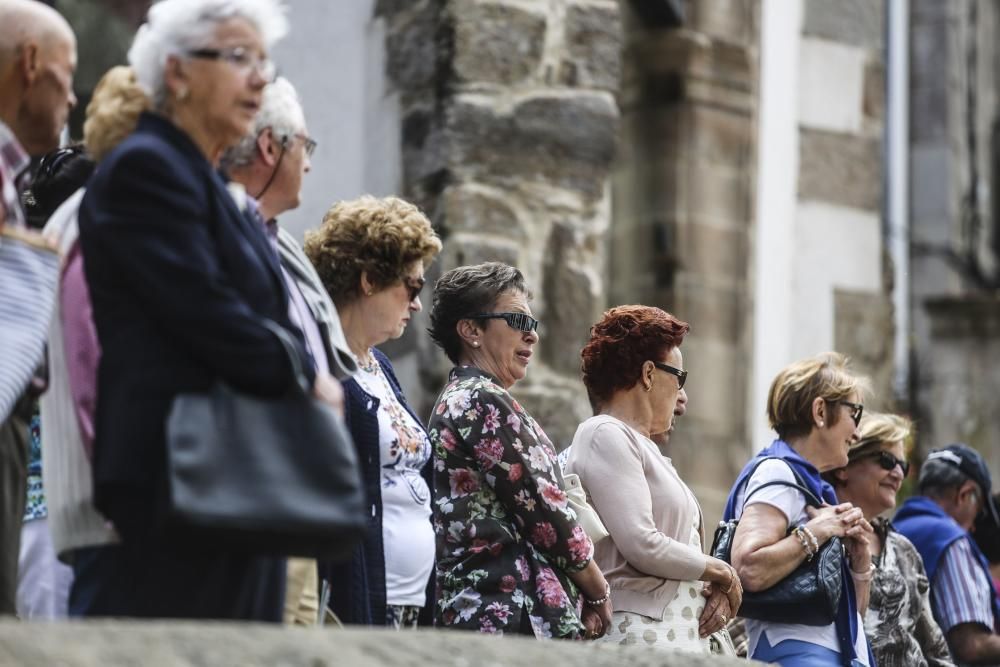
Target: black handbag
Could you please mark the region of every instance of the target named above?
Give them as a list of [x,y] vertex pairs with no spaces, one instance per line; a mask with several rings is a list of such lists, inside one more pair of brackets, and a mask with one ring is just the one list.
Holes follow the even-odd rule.
[[261,398],[238,393],[220,381],[206,394],[183,394],[175,397],[167,422],[167,446],[171,532],[220,548],[245,553],[341,559],[349,554],[366,529],[365,501],[356,449],[342,420],[331,408],[313,398],[289,333],[270,320],[264,324],[279,338],[291,360],[298,382],[295,389],[281,398]]
[[[782,580],[766,590],[755,592],[745,591],[738,616],[762,621],[823,626],[835,621],[843,589],[843,575],[844,549],[840,537],[833,537],[821,546],[817,554],[810,560],[804,562]],[[731,552],[738,520],[721,521],[715,533],[710,554],[732,565]],[[779,485],[795,488],[803,493],[809,505],[819,508],[823,503],[802,483],[800,476],[792,469],[798,484],[777,480],[762,484],[744,499],[744,505],[752,494],[768,486]]]

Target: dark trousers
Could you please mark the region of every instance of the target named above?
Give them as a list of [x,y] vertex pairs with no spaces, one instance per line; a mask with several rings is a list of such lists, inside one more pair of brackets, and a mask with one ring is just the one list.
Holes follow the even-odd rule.
[[71,616],[241,620],[281,623],[285,592],[286,562],[284,558],[250,556],[199,551],[194,547],[179,548],[162,543],[110,545],[76,550],[73,559],[74,578],[69,604]]
[[23,404],[28,402],[22,400],[11,416],[0,425],[0,615],[16,615],[16,598],[18,579],[18,565],[21,531],[23,524],[26,500],[27,469],[29,454],[29,437],[28,433],[30,414],[26,416]]

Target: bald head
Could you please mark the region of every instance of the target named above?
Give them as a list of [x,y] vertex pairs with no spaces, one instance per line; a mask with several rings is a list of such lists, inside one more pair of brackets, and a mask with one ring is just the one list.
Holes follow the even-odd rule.
[[76,65],[76,41],[72,30],[64,18],[52,8],[35,0],[0,0],[0,120],[9,126],[26,150],[33,155],[40,155],[57,147],[59,134],[64,126],[70,109],[77,102],[72,91],[72,80]]

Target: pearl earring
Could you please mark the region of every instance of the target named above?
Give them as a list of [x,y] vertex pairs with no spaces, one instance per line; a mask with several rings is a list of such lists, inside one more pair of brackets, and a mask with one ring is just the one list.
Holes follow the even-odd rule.
[[820,420],[818,424],[820,428],[824,427],[824,421]]
[[473,341],[472,346],[478,348],[479,346],[479,342],[477,341]]

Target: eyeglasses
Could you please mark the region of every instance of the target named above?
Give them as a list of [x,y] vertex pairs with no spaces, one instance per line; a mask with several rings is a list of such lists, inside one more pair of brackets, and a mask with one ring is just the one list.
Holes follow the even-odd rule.
[[863,404],[850,402],[845,400],[840,400],[836,402],[851,408],[851,417],[854,422],[856,427],[860,424],[864,408]]
[[868,454],[861,456],[862,459],[869,458],[878,458],[878,462],[881,468],[887,471],[892,471],[897,465],[901,468],[903,476],[907,476],[910,468],[910,462],[896,457],[888,451],[882,451],[872,452]]
[[678,379],[678,390],[683,389],[688,375],[688,371],[678,369],[669,365],[656,361],[652,361],[655,367],[668,373],[675,375]]
[[267,83],[271,83],[275,80],[277,73],[277,68],[273,61],[265,57],[258,56],[245,47],[239,46],[223,49],[205,48],[186,51],[187,56],[195,58],[211,60],[221,60],[231,64],[244,73],[255,72]]
[[537,330],[540,323],[538,320],[524,313],[506,312],[501,312],[497,313],[481,313],[470,316],[469,319],[502,319],[506,321],[507,325],[513,329],[527,333]]
[[412,283],[405,279],[403,279],[403,285],[408,292],[409,302],[415,301],[425,284],[426,280],[422,277],[417,279]]
[[301,140],[303,143],[304,150],[307,156],[311,158],[319,143],[304,133],[296,133],[287,138],[287,136],[283,139],[283,143],[287,143],[293,138]]

